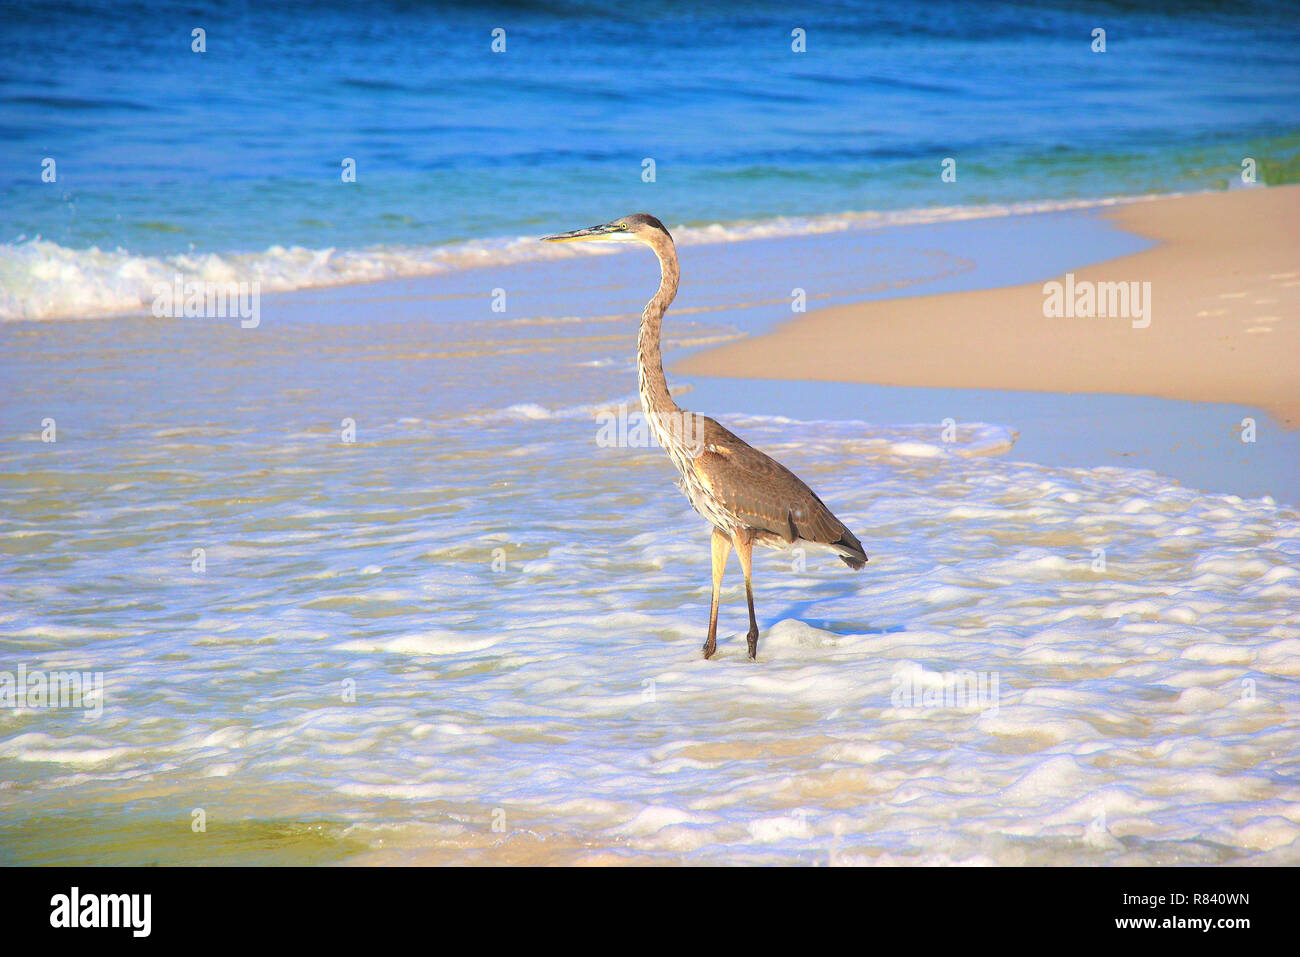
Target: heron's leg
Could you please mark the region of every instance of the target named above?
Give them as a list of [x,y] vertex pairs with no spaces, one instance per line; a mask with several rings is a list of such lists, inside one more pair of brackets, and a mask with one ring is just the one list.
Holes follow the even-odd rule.
[[750,660],[755,660],[759,633],[755,613],[751,580],[752,554],[753,538],[752,533],[744,530],[739,530],[733,534],[734,543],[739,559],[744,578],[750,626],[747,636],[749,655]]
[[703,657],[708,660],[716,651],[716,634],[720,592],[720,588],[725,568],[732,546],[731,538],[715,527],[712,532],[711,547],[712,569],[712,592],[710,617],[707,640],[703,647]]

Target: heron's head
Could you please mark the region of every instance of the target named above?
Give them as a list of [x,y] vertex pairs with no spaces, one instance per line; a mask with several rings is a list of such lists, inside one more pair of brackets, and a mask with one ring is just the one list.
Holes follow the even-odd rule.
[[671,236],[660,220],[647,214],[640,213],[627,216],[608,223],[545,237],[542,241],[551,242],[639,242],[654,246],[666,240],[671,243]]

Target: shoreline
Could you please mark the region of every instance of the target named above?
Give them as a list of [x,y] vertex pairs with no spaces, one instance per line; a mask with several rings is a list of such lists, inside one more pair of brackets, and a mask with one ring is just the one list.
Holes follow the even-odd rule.
[[[665,350],[671,385],[698,389],[688,404],[707,414],[751,413],[893,424],[985,422],[1015,429],[1021,437],[1007,456],[1046,465],[1115,466],[1153,470],[1200,489],[1300,504],[1300,431],[1275,425],[1262,404],[1239,400],[1187,401],[1186,395],[1152,400],[1137,392],[1096,388],[1023,389],[1014,383],[978,385],[988,375],[990,346],[1017,358],[1035,342],[1015,336],[1017,316],[972,317],[970,309],[988,297],[1029,296],[1033,323],[1107,331],[1111,362],[1169,324],[1157,286],[1152,325],[1134,330],[1126,320],[1043,319],[1042,283],[1054,276],[1141,276],[1115,267],[1165,249],[1145,222],[1159,206],[1300,198],[1300,187],[1147,199],[1110,206],[693,245],[683,250],[684,287],[666,322]],[[218,331],[224,320],[162,320],[139,316],[114,322],[0,322],[3,335],[156,341],[235,335],[245,348],[292,339],[319,340],[327,328],[363,324],[382,337],[417,337],[430,345],[411,354],[438,363],[458,356],[507,363],[517,356],[596,347],[601,358],[577,379],[539,391],[496,388],[485,409],[525,403],[565,409],[632,393],[635,329],[654,269],[652,257],[631,253],[504,264],[423,276],[271,293],[264,296],[260,329]],[[897,315],[916,316],[931,329],[950,321],[949,302],[966,303],[966,324],[1004,330],[953,343],[887,347],[888,335],[899,335]],[[868,383],[863,359],[903,366],[908,359],[929,381]],[[805,286],[814,311],[789,323],[791,286]],[[509,313],[493,314],[484,291],[496,287],[510,289]],[[1235,432],[1247,415],[1258,420],[1259,442],[1245,447]],[[451,328],[458,329],[453,350],[431,348]],[[1254,339],[1294,335],[1295,323]],[[745,368],[733,372],[726,363],[738,353]],[[860,334],[865,321],[874,322],[870,338]],[[820,342],[836,343],[830,355]]]
[[1103,215],[1123,231],[1156,242],[1155,247],[1072,270],[1074,283],[1150,282],[1150,325],[1138,329],[1126,318],[1045,318],[1043,282],[839,305],[806,314],[762,334],[694,354],[674,364],[676,374],[755,379],[796,379],[915,387],[992,389],[1060,393],[1115,393],[1263,408],[1289,431],[1300,427],[1300,394],[1291,377],[1300,360],[1300,240],[1292,225],[1300,219],[1300,185],[1174,197],[1120,207]]
[[[128,268],[142,273],[139,301],[93,310],[68,305],[51,314],[9,315],[0,310],[0,322],[87,322],[149,317],[152,311],[146,300],[146,284],[171,281],[178,272],[188,281],[201,282],[268,282],[262,295],[274,296],[383,285],[394,282],[432,280],[452,274],[622,254],[628,250],[590,247],[545,248],[531,235],[517,234],[471,238],[426,246],[394,244],[337,249],[330,254],[344,271],[329,281],[311,280],[305,274],[288,282],[298,283],[279,287],[274,276],[269,280],[239,270],[256,260],[291,269],[306,255],[317,258],[331,251],[318,246],[295,246],[276,250],[207,250],[202,254],[213,261],[204,272],[195,273],[177,262],[178,257],[193,256],[193,252],[137,252],[69,247],[35,236],[27,244],[45,243],[47,256],[70,257],[71,264],[83,267],[82,257],[109,258],[114,274]],[[1188,194],[1133,193],[1074,199],[1047,199],[811,214],[806,217],[785,216],[673,226],[679,247],[692,249],[760,241],[798,241],[817,236],[1030,217],[1046,214],[1099,212]],[[19,249],[20,243],[0,243],[0,251]]]
[[[719,415],[727,425],[728,415],[783,417],[813,424],[819,421],[889,423],[896,427],[923,425],[932,446],[943,447],[941,422],[951,417],[958,426],[999,425],[1016,433],[1012,447],[993,453],[1000,459],[1045,467],[1092,468],[1099,466],[1151,472],[1192,490],[1247,499],[1268,499],[1292,511],[1300,505],[1300,431],[1285,432],[1262,425],[1259,443],[1244,445],[1228,427],[1250,414],[1265,422],[1263,411],[1247,407],[1117,394],[1085,393],[1071,394],[998,390],[919,388],[848,383],[701,377],[694,381],[685,404]],[[970,451],[956,448],[950,454],[964,457]],[[744,437],[743,424],[733,426]]]

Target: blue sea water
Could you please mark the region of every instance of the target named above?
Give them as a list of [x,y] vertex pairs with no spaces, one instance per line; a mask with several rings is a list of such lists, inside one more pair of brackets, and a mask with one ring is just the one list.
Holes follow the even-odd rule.
[[[608,9],[596,4],[499,5],[411,3],[157,4],[2,4],[0,43],[0,318],[76,316],[140,308],[141,282],[177,267],[209,277],[261,278],[277,289],[420,273],[493,260],[509,240],[646,209],[676,228],[808,220],[841,214],[1221,188],[1239,180],[1242,157],[1258,159],[1261,179],[1293,178],[1300,145],[1300,20],[1287,5],[1236,3],[1160,7],[1019,3],[832,3],[796,11],[785,4],[645,3]],[[956,182],[939,177],[944,158],[956,160]],[[1093,30],[1105,29],[1106,51],[1093,53]],[[191,50],[195,29],[205,30],[206,53]],[[794,30],[804,30],[806,53],[792,51]],[[355,160],[356,182],[343,182],[344,160]],[[55,162],[56,181],[41,179],[46,158]],[[496,29],[504,30],[504,52],[492,51]],[[654,182],[642,179],[646,159],[654,160]]]

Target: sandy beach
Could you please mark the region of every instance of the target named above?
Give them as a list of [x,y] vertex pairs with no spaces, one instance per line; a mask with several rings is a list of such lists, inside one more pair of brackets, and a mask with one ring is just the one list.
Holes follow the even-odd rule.
[[[938,295],[913,295],[813,310],[770,331],[687,356],[674,367],[679,374],[870,383],[879,385],[1038,391],[1056,393],[1115,393],[1245,405],[1264,409],[1288,430],[1300,427],[1300,389],[1295,382],[1300,353],[1300,185],[1163,198],[1125,205],[1104,214],[1120,228],[1158,243],[1151,249],[1072,270],[1075,290],[1087,283],[1150,283],[1150,313],[1144,317],[1045,316],[1044,281]],[[1065,275],[1049,277],[1065,285]]]

